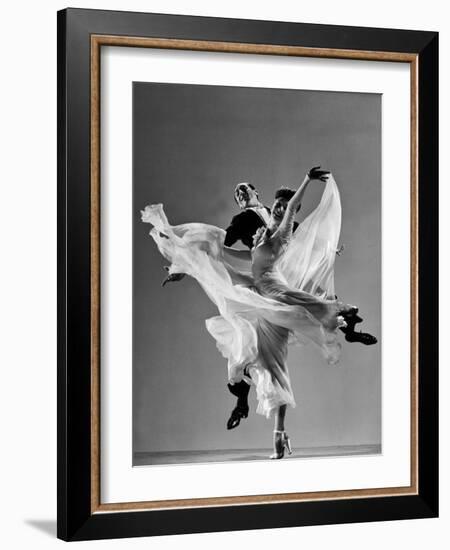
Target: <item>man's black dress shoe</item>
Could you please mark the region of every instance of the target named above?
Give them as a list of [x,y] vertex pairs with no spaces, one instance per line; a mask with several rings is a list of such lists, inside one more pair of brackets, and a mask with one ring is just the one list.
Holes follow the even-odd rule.
[[228,384],[228,388],[230,392],[238,398],[237,403],[235,407],[231,413],[230,417],[227,422],[227,429],[229,430],[234,428],[238,426],[242,418],[247,418],[249,410],[248,403],[248,394],[250,390],[250,386],[245,381],[241,381],[234,384]]
[[352,307],[353,311],[346,312],[342,314],[347,324],[347,327],[341,327],[341,331],[345,334],[346,341],[351,342],[356,342],[361,343],[365,345],[372,345],[377,343],[377,338],[368,333],[358,332],[355,331],[355,325],[362,322],[363,320],[358,314],[358,309]]

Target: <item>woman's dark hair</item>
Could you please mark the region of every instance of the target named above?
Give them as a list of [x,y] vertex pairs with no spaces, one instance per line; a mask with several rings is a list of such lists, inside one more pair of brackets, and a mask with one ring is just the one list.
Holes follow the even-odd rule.
[[[295,191],[289,188],[285,187],[280,187],[275,193],[275,200],[280,198],[285,200],[288,201],[295,195]],[[300,205],[297,209],[297,212],[300,208]]]
[[280,187],[275,193],[275,199],[281,198],[286,200],[288,201],[292,198],[295,193],[295,191],[291,189],[284,187]]

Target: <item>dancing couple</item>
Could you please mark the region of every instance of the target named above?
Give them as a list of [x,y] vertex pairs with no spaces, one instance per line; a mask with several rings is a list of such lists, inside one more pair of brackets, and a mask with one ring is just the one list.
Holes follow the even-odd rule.
[[[286,451],[291,452],[290,442],[285,430],[286,405],[295,406],[287,364],[288,343],[313,343],[320,349],[329,365],[338,363],[341,346],[338,341],[338,328],[344,332],[347,341],[373,345],[377,340],[369,334],[354,332],[355,324],[362,321],[357,308],[337,300],[334,289],[334,265],[341,225],[341,209],[338,189],[331,173],[316,167],[309,171],[296,192],[286,189],[278,190],[271,210],[263,206],[254,187],[249,184],[238,184],[234,198],[243,211],[232,222],[226,231],[212,225],[193,223],[170,226],[161,204],[148,206],[141,212],[143,221],[154,225],[150,233],[164,257],[171,262],[167,282],[181,279],[185,273],[195,278],[218,308],[219,315],[206,320],[207,329],[216,341],[217,347],[228,362],[229,389],[239,398],[228,423],[228,428],[236,427],[248,413],[247,395],[250,383],[255,386],[258,400],[257,412],[267,417],[274,416],[274,452],[270,458],[282,458]],[[310,181],[325,183],[320,204],[297,228],[294,219]],[[240,239],[249,250],[238,250],[231,246]]]

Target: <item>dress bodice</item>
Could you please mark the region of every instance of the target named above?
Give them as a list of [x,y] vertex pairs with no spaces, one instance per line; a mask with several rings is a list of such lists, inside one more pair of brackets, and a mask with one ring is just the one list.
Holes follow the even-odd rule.
[[278,287],[285,285],[285,282],[276,266],[278,260],[284,252],[286,244],[276,237],[272,237],[261,242],[251,250],[252,266],[252,273],[256,286],[260,293],[265,294],[273,294],[275,289],[274,285]]

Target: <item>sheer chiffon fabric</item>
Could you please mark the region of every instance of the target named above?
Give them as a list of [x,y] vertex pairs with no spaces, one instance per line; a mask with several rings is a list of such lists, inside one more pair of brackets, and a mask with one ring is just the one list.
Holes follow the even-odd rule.
[[141,213],[143,222],[154,225],[150,233],[162,255],[170,262],[169,273],[183,272],[196,279],[207,295],[217,307],[219,315],[206,320],[207,329],[216,342],[217,348],[228,361],[228,379],[232,384],[243,379],[255,385],[258,402],[257,412],[269,417],[276,408],[284,404],[296,406],[287,365],[288,344],[306,344],[310,342],[318,347],[329,364],[337,364],[341,348],[337,340],[337,327],[345,324],[338,313],[342,306],[334,297],[334,262],[341,226],[341,209],[339,193],[334,179],[330,176],[325,186],[319,205],[300,225],[270,270],[268,287],[253,278],[251,264],[237,260],[223,248],[225,231],[215,226],[199,223],[189,223],[171,226],[161,204],[149,205]]

